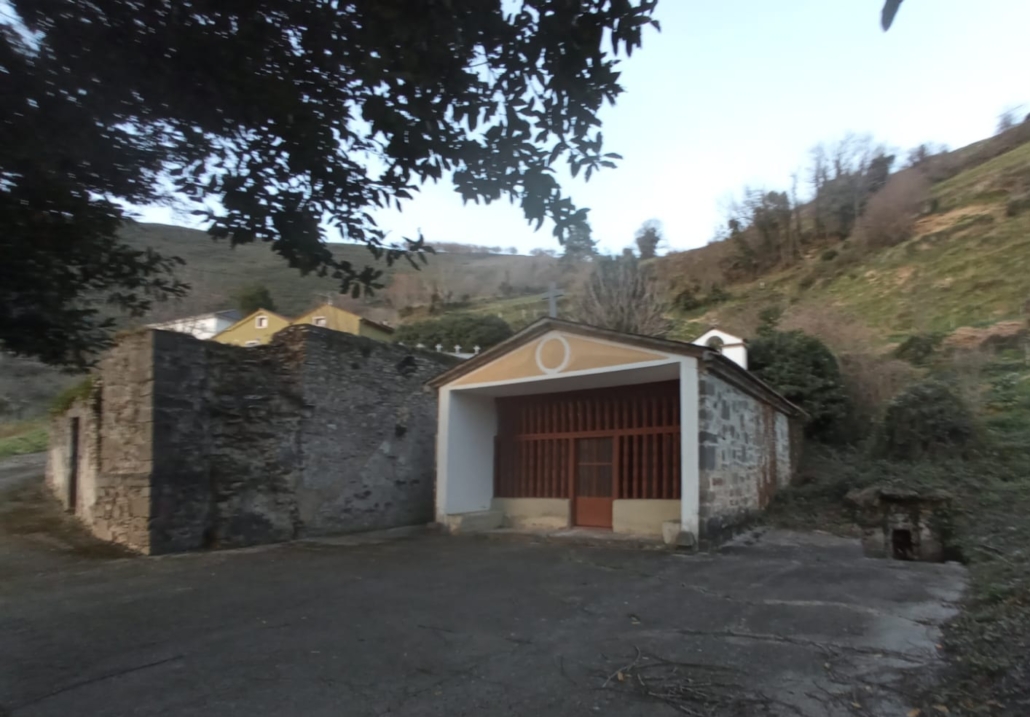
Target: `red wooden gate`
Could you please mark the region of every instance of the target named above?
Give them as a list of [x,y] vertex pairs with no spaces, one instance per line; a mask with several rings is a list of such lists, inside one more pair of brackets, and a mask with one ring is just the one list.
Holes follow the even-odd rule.
[[498,399],[499,427],[495,448],[495,497],[572,498],[577,524],[611,524],[611,501],[615,499],[680,499],[680,425],[678,380],[626,387]]

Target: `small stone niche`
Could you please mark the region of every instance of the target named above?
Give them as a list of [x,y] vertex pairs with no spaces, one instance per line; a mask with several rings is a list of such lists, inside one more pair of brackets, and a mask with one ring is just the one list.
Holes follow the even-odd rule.
[[864,553],[869,557],[935,562],[941,562],[948,559],[950,529],[951,499],[949,494],[938,491],[920,491],[879,486],[849,493],[846,500],[854,507],[856,521],[862,530],[862,544]]

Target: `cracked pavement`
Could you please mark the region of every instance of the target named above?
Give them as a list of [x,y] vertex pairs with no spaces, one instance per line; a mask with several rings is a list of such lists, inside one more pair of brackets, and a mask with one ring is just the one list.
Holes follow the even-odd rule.
[[[432,715],[671,715],[684,713],[649,687],[659,672],[687,709],[699,714],[786,715],[905,714],[904,684],[927,678],[937,661],[938,625],[952,615],[966,579],[962,567],[863,559],[856,542],[822,535],[771,532],[750,535],[712,554],[687,555],[617,546],[589,546],[520,538],[425,536],[360,544],[328,541],[160,558],[82,559],[37,536],[0,536],[0,715],[15,717],[193,715]],[[705,688],[722,684],[720,701],[705,703]]]

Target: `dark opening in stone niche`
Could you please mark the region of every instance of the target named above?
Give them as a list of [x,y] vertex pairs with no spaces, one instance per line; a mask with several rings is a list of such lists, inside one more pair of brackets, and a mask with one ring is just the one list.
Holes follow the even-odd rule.
[[870,557],[939,562],[956,557],[951,544],[951,496],[941,491],[920,491],[883,486],[876,486],[859,491],[852,491],[846,498],[854,509],[856,523],[861,527],[863,552]]
[[892,546],[893,550],[892,554],[894,559],[905,560],[909,560],[913,559],[913,544],[911,531],[906,529],[899,529],[895,528],[892,533]]

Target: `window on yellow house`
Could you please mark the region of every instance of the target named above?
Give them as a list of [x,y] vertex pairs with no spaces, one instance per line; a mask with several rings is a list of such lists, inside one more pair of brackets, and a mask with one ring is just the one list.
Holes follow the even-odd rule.
[[268,317],[262,315],[255,318],[255,324],[256,328],[262,329],[268,327]]
[[327,323],[326,316],[317,316],[313,318],[313,325],[321,327],[325,327]]

